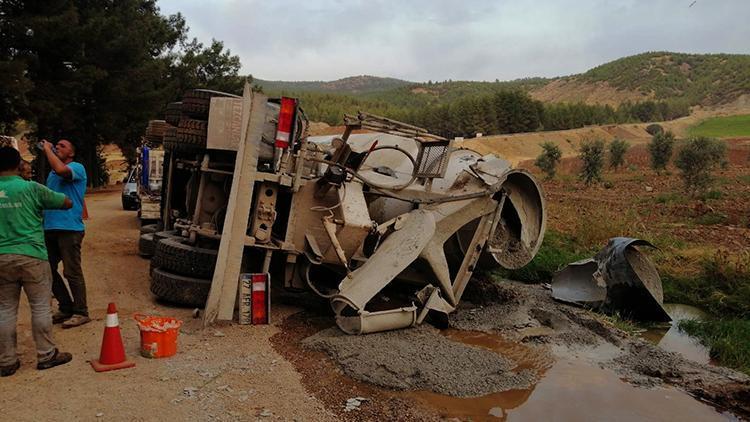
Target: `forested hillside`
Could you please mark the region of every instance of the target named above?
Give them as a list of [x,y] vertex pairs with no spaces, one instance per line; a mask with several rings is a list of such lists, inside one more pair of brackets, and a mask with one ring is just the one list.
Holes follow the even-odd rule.
[[710,54],[691,54],[664,52],[651,52],[623,58],[598,66],[577,77],[584,81],[605,81],[614,87],[623,90],[631,90],[651,95],[656,99],[668,100],[683,99],[692,104],[712,105],[732,101],[740,95],[750,93],[750,55]]
[[[361,83],[368,88],[357,88],[348,78],[331,82],[258,83],[270,94],[299,96],[311,119],[339,125],[343,114],[364,110],[422,125],[435,132],[448,136],[468,136],[478,132],[494,134],[518,131],[569,129],[594,124],[671,120],[688,114],[691,105],[715,105],[729,102],[744,94],[750,93],[750,55],[704,55],[656,52],[623,58],[597,67],[582,74],[550,79],[536,78],[489,82],[455,81],[412,83],[397,80],[401,85],[394,88],[374,89],[384,78],[366,77]],[[581,100],[580,91],[585,87],[591,91],[604,90],[598,96],[592,95],[588,98],[602,98],[606,101]],[[534,105],[523,108],[525,114],[533,110],[534,116],[520,115],[508,105],[526,103]],[[499,125],[496,116],[517,115],[521,120]],[[521,102],[503,102],[498,98],[523,98]],[[544,96],[545,90],[555,91],[554,95]],[[538,98],[549,99],[543,102],[533,100]]]

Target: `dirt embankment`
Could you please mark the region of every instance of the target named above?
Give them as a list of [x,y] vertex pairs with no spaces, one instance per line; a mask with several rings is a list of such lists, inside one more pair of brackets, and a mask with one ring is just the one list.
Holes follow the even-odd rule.
[[[516,165],[524,161],[533,160],[542,152],[541,143],[546,142],[552,142],[560,148],[563,158],[568,158],[576,156],[581,142],[585,140],[598,139],[610,142],[616,138],[625,140],[632,146],[645,145],[651,141],[651,135],[645,130],[649,123],[625,124],[590,126],[577,129],[523,133],[489,136],[467,139],[459,143],[460,146],[475,150],[483,154],[495,154],[503,157]],[[666,130],[671,131],[678,137],[688,137],[688,129],[702,120],[713,116],[728,115],[750,112],[750,106],[733,104],[722,107],[704,110],[697,109],[689,116],[665,122],[656,122]]]
[[636,102],[652,99],[652,95],[647,95],[640,92],[616,89],[605,81],[599,82],[584,82],[580,81],[574,77],[569,78],[561,78],[553,80],[545,85],[530,91],[531,98],[545,102],[556,102],[579,103],[609,105],[615,107],[626,101]]

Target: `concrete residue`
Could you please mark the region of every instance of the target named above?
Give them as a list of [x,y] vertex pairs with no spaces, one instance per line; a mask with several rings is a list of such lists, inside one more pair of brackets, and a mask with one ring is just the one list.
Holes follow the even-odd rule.
[[737,413],[746,415],[750,414],[750,377],[727,368],[698,363],[687,359],[676,353],[663,350],[643,340],[636,339],[629,342],[625,353],[605,364],[630,382],[640,386],[652,387],[664,384],[677,385],[692,395],[731,409]]
[[[529,286],[513,282],[496,283],[482,279],[475,279],[468,285],[460,311],[450,315],[450,327],[465,330],[498,332],[508,339],[523,342],[595,346],[606,337],[614,340],[610,334],[610,328],[606,327],[589,312],[577,308],[560,305],[551,298],[548,291],[538,286]],[[484,306],[475,306],[468,302],[478,299]]]
[[[691,361],[679,354],[666,351],[636,336],[625,333],[594,312],[557,302],[543,286],[476,278],[468,285],[461,305],[449,318],[450,329],[442,331],[427,325],[411,329],[360,336],[348,336],[333,328],[326,329],[303,340],[304,349],[325,351],[346,375],[360,381],[393,390],[417,390],[408,394],[441,414],[462,417],[485,415],[496,406],[506,412],[523,407],[523,403],[551,400],[548,405],[554,407],[554,397],[576,376],[590,371],[592,392],[607,387],[618,395],[627,394],[633,404],[641,399],[652,400],[661,394],[650,389],[655,387],[676,388],[740,417],[750,417],[750,377],[732,370]],[[679,391],[671,395],[687,413],[704,406]],[[571,417],[581,414],[573,406],[570,410]],[[596,382],[606,378],[606,385],[595,386]],[[568,391],[571,400],[579,400],[578,396]],[[519,413],[534,414],[527,409]]]
[[412,329],[357,336],[349,336],[334,328],[324,330],[304,340],[303,344],[307,347],[326,351],[343,369],[346,374],[358,380],[384,387],[401,390],[428,390],[447,395],[463,397],[476,396],[513,389],[525,389],[531,387],[537,380],[536,372],[528,369],[516,370],[516,364],[511,360],[489,350],[458,343],[440,335],[438,330],[429,326],[422,326]]

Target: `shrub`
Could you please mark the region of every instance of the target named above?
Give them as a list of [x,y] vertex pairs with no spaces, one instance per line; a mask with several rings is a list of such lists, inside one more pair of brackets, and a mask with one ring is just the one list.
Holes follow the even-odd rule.
[[605,145],[603,140],[599,139],[593,140],[586,140],[581,143],[579,151],[579,157],[583,164],[579,177],[582,180],[588,185],[602,180],[602,171],[604,163],[604,155]]
[[646,132],[653,136],[660,133],[664,133],[664,130],[662,126],[658,124],[651,124],[646,127]]
[[727,147],[724,142],[713,138],[701,137],[697,137],[689,139],[679,150],[675,161],[675,165],[679,170],[685,186],[685,192],[694,197],[705,194],[712,183],[712,174],[714,170],[721,166],[726,165],[726,153]]
[[562,155],[560,148],[554,143],[548,141],[541,144],[542,150],[543,150],[535,160],[534,164],[544,172],[547,180],[554,178],[556,171],[556,165],[560,162]]
[[624,140],[617,138],[610,143],[609,148],[609,164],[610,168],[617,169],[621,168],[625,163],[625,155],[630,145]]
[[665,133],[658,133],[652,137],[652,139],[648,146],[651,159],[651,167],[658,173],[665,169],[672,156],[675,139],[674,135],[669,131]]

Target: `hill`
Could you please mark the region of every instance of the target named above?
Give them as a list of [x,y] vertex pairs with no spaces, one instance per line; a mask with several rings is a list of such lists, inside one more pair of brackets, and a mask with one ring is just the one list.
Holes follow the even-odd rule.
[[750,93],[750,55],[724,54],[694,54],[663,52],[649,52],[619,59],[601,65],[580,74],[553,78],[527,78],[510,81],[481,82],[475,81],[453,81],[414,83],[397,79],[371,76],[356,76],[328,82],[315,81],[311,82],[255,81],[266,91],[272,93],[286,92],[329,93],[350,95],[362,100],[379,102],[398,107],[419,107],[431,104],[447,104],[462,98],[486,95],[503,90],[520,90],[528,92],[533,98],[545,102],[559,102],[609,105],[615,107],[625,102],[636,102],[650,100],[681,102],[691,105],[713,106],[730,103],[745,95]]
[[535,99],[545,102],[561,102],[609,105],[615,107],[624,102],[636,102],[650,100],[686,103],[690,105],[712,106],[729,103],[750,92],[750,55],[716,54],[693,54],[662,52],[650,52],[623,58],[598,66],[580,74],[554,78],[528,78],[511,81],[481,82],[446,82],[408,85],[386,92],[369,95],[385,101],[392,97],[394,101],[403,103],[404,92],[408,90],[417,101],[448,102],[470,95],[486,94],[497,90],[516,89],[527,91]]
[[710,54],[691,54],[664,52],[651,52],[623,58],[598,66],[574,78],[580,81],[588,83],[605,82],[618,90],[634,92],[656,99],[682,99],[692,104],[712,105],[731,102],[741,95],[750,92],[750,55]]
[[408,85],[413,84],[410,82],[393,78],[371,76],[369,75],[359,75],[340,79],[332,81],[274,81],[254,79],[253,83],[258,85],[268,92],[319,92],[345,94],[360,94],[378,91],[386,91]]

